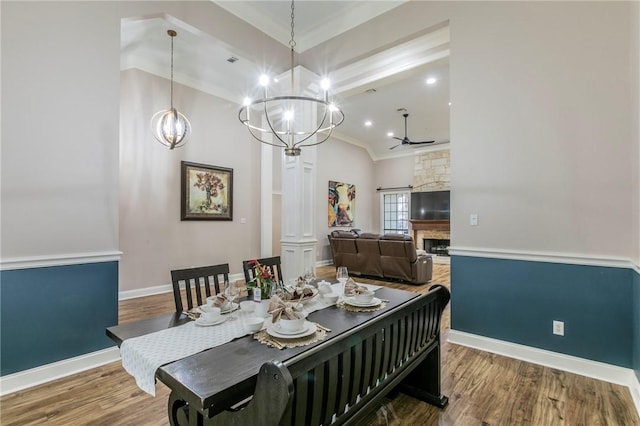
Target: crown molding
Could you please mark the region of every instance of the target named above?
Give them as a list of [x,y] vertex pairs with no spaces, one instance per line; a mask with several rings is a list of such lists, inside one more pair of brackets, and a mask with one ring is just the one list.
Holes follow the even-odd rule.
[[[403,4],[409,0],[397,0],[393,1],[353,2],[352,6],[338,9],[335,13],[315,18],[310,26],[307,22],[302,23],[298,20],[295,27],[299,29],[295,35],[296,51],[302,53],[334,37],[360,25]],[[230,13],[253,26],[287,47],[291,38],[290,18],[289,14],[277,19],[264,12],[262,8],[245,2],[219,1],[213,0],[215,4]]]

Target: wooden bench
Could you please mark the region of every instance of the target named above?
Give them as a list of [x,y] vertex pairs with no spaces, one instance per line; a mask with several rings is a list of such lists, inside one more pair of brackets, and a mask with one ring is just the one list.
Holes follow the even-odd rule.
[[448,403],[447,397],[441,394],[440,345],[440,325],[442,313],[450,298],[449,290],[440,285],[433,285],[427,294],[417,297],[397,309],[391,310],[342,334],[292,358],[283,363],[276,361],[263,364],[259,372],[253,398],[243,409],[223,411],[210,418],[203,418],[178,400],[172,395],[169,401],[171,423],[179,425],[195,424],[214,425],[310,425],[353,424],[376,408],[384,396],[395,389],[442,408]]

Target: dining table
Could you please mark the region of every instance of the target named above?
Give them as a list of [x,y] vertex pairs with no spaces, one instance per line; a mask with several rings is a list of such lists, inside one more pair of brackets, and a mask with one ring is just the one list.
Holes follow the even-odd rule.
[[[307,320],[317,324],[328,332],[324,338],[304,346],[288,347],[274,347],[260,342],[249,333],[225,343],[195,353],[159,366],[155,372],[155,378],[172,390],[172,398],[175,394],[182,401],[197,409],[202,415],[211,417],[222,411],[246,402],[253,394],[259,369],[264,364],[271,361],[286,363],[320,345],[330,341],[351,329],[369,321],[390,310],[398,309],[420,294],[379,286],[373,286],[375,297],[382,301],[379,309],[362,312],[346,309],[339,302],[314,311],[307,316]],[[183,311],[117,325],[106,328],[106,333],[120,348],[125,341],[187,324],[192,320]],[[173,415],[170,402],[169,407],[169,416]]]

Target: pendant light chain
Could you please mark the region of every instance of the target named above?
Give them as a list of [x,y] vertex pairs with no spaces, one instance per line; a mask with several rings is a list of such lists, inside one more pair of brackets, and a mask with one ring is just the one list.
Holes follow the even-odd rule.
[[168,33],[171,37],[171,52],[170,73],[171,77],[170,84],[170,101],[171,109],[173,109],[173,90],[174,68],[174,39],[177,34],[174,30],[169,30]]
[[291,39],[289,43],[291,50],[290,54],[291,56],[291,93],[294,94],[294,49],[296,45],[294,38],[294,20],[295,16],[294,11],[294,0],[292,0],[291,5]]

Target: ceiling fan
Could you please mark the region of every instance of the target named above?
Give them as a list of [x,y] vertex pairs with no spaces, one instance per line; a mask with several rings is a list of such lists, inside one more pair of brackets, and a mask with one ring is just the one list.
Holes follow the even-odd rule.
[[404,120],[405,134],[404,138],[394,137],[393,138],[401,141],[401,143],[389,148],[391,150],[401,145],[417,145],[434,143],[435,141],[434,140],[428,141],[412,141],[408,138],[407,133],[407,119],[409,115],[408,113],[403,113]]

